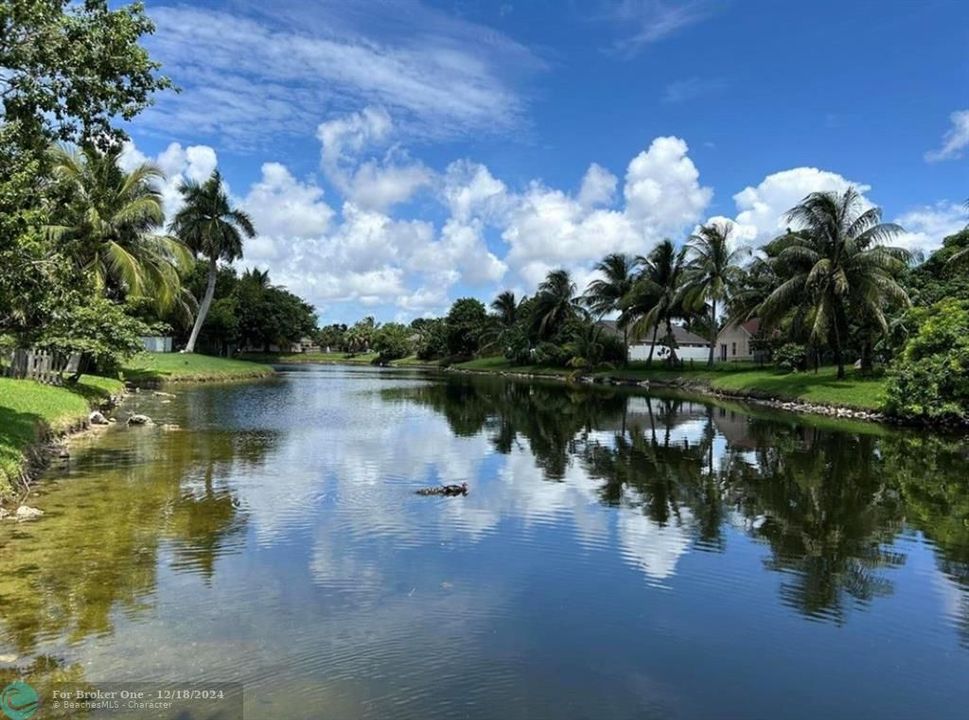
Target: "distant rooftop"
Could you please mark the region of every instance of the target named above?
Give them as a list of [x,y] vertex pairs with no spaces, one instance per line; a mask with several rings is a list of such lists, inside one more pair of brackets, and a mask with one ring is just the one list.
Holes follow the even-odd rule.
[[[672,327],[675,340],[679,346],[698,346],[709,347],[709,341],[696,334],[691,332],[680,326],[674,324]],[[620,337],[622,336],[622,330],[618,328],[615,320],[601,320],[597,323],[607,333]],[[630,344],[649,344],[652,337],[652,328],[645,332],[637,343],[630,339]],[[660,326],[657,336],[657,343],[661,343],[666,334],[665,327]]]

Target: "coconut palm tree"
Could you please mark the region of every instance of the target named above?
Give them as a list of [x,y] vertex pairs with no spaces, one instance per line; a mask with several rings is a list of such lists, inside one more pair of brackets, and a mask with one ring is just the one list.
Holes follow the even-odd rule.
[[496,313],[501,324],[505,328],[513,326],[517,319],[519,304],[514,292],[507,290],[500,293],[492,302],[490,306]]
[[[608,313],[621,310],[621,303],[629,294],[635,283],[639,260],[629,255],[618,253],[612,253],[596,264],[595,269],[603,276],[590,282],[582,298],[583,303],[595,316],[600,317]],[[628,354],[628,328],[620,323],[623,333],[623,342]]]
[[50,149],[54,178],[67,197],[56,218],[57,222],[46,227],[49,235],[60,243],[82,272],[89,276],[97,290],[114,299],[126,297],[151,297],[160,310],[167,310],[187,296],[182,291],[180,273],[191,263],[190,253],[177,239],[156,232],[164,223],[164,213],[158,183],[164,176],[157,166],[144,162],[127,173],[119,165],[120,149],[103,152],[93,148],[79,150],[56,146]]
[[797,228],[771,242],[767,249],[781,282],[760,305],[759,313],[769,325],[792,311],[802,310],[807,317],[811,341],[816,344],[830,344],[838,367],[837,378],[844,378],[844,350],[851,316],[868,318],[887,334],[888,322],[883,310],[892,304],[910,305],[905,289],[894,279],[905,269],[910,256],[906,250],[884,244],[903,231],[898,225],[881,223],[880,208],[866,208],[859,193],[852,187],[843,192],[814,192],[787,213],[787,219]]
[[540,338],[548,338],[561,328],[565,322],[583,311],[580,301],[576,296],[576,286],[567,270],[558,269],[549,272],[545,280],[539,285],[537,294],[534,299],[535,303],[533,321],[533,329]]
[[724,223],[711,223],[698,229],[687,245],[687,252],[691,257],[687,272],[685,298],[686,305],[694,309],[698,309],[708,305],[710,309],[710,330],[711,334],[708,365],[713,367],[716,341],[719,328],[717,320],[718,303],[726,303],[741,274],[739,263],[742,257],[750,254],[747,248],[730,248],[731,225]]
[[636,258],[638,265],[642,268],[631,291],[621,305],[620,325],[629,327],[632,337],[637,340],[651,331],[651,343],[647,363],[651,363],[658,331],[661,324],[665,327],[667,343],[671,350],[670,362],[674,362],[676,358],[672,320],[683,314],[683,283],[686,265],[685,249],[677,250],[671,241],[666,239],[654,248],[648,256]]
[[209,269],[207,285],[185,352],[193,352],[197,338],[210,307],[215,289],[219,261],[231,262],[243,256],[243,237],[252,238],[256,233],[250,217],[243,211],[232,207],[217,170],[204,182],[185,181],[179,188],[185,203],[172,220],[171,229],[191,251],[209,262]]

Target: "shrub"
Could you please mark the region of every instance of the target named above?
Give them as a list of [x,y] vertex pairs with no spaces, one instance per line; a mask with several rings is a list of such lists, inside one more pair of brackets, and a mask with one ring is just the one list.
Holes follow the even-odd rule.
[[123,362],[143,349],[141,336],[159,334],[164,331],[163,326],[152,326],[128,314],[123,305],[111,302],[101,297],[95,297],[88,304],[71,306],[57,314],[50,322],[37,342],[38,347],[64,353],[81,352],[99,373],[113,373],[120,369]]
[[805,369],[807,354],[804,346],[796,343],[786,343],[774,351],[773,360],[778,368],[786,372],[793,372]]
[[906,417],[940,419],[954,417],[969,418],[969,301],[946,300],[927,308],[918,308],[909,312],[917,331],[905,344],[901,353],[890,369],[887,390],[887,406],[890,412]]
[[376,330],[373,338],[372,349],[379,354],[376,362],[383,363],[407,357],[412,352],[410,337],[413,331],[402,324],[396,323],[387,323]]

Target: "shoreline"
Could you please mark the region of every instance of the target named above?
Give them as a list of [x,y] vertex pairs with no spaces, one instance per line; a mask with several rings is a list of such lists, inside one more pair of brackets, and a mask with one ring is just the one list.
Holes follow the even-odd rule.
[[681,376],[675,379],[637,379],[613,375],[606,372],[599,374],[570,373],[566,370],[543,372],[526,372],[496,369],[468,368],[453,366],[444,370],[462,374],[503,377],[522,380],[556,381],[567,385],[620,387],[647,392],[653,389],[681,392],[703,398],[730,400],[789,413],[868,422],[895,427],[925,428],[937,431],[969,431],[969,423],[914,421],[891,415],[880,410],[843,404],[795,399],[756,389],[738,391],[715,387],[711,382]]
[[[91,415],[95,412],[110,414],[123,403],[128,394],[127,388],[118,380],[118,388],[86,399],[86,409],[68,414],[57,419],[57,428],[52,428],[46,420],[35,419],[30,422],[34,439],[18,447],[14,446],[20,456],[15,459],[13,468],[0,469],[0,508],[8,501],[20,498],[21,504],[30,494],[37,477],[49,468],[53,460],[63,455],[65,443],[100,426],[91,423]],[[57,390],[71,391],[60,386],[45,386]]]

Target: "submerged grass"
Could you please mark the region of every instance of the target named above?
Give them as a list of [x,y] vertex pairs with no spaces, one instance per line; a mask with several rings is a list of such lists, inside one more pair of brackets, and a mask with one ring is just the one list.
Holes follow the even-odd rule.
[[0,495],[8,495],[25,469],[29,448],[48,435],[61,433],[84,422],[92,408],[123,391],[123,385],[120,381],[96,376],[84,376],[74,385],[56,386],[46,385],[30,380],[0,379]]

